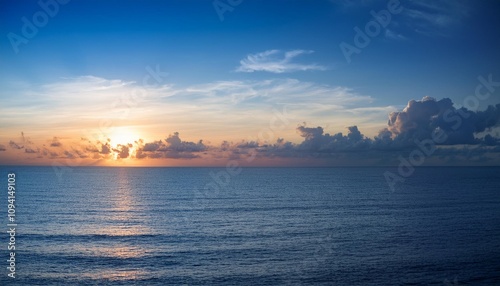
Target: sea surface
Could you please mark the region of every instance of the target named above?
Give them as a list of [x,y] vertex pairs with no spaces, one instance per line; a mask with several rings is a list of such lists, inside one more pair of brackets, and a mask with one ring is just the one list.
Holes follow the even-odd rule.
[[[383,175],[386,171],[398,172],[389,168],[245,168],[231,172],[223,168],[127,168],[75,167],[58,174],[52,167],[0,167],[3,194],[0,199],[2,218],[0,285],[500,285],[500,167],[439,167],[419,168],[392,192]],[[16,173],[16,279],[8,277],[7,172]]]

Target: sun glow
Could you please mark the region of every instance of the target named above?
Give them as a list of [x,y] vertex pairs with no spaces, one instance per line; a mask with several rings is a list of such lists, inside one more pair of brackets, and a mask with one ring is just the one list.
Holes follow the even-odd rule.
[[140,137],[132,128],[128,127],[115,127],[109,137],[113,146],[117,146],[118,144],[125,145],[129,143],[132,144],[140,138]]
[[114,159],[116,160],[121,159],[125,159],[129,158],[131,154],[135,153],[135,147],[134,142],[139,140],[140,136],[133,129],[129,127],[115,127],[109,136],[111,145],[113,149],[121,150],[125,145],[128,149],[128,155],[123,157],[122,157],[117,153],[114,154]]

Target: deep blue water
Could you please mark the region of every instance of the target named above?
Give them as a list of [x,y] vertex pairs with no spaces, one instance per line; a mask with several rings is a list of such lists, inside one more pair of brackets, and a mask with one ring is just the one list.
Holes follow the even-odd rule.
[[[393,192],[389,188],[383,175],[387,168],[244,168],[240,174],[220,177],[219,185],[211,176],[225,170],[221,168],[111,168],[89,167],[74,168],[59,179],[51,167],[2,167],[1,224],[2,261],[0,285],[311,285],[500,285],[500,168],[420,168]],[[7,278],[7,174],[10,170],[16,173],[16,218],[18,223],[16,241],[16,279]]]

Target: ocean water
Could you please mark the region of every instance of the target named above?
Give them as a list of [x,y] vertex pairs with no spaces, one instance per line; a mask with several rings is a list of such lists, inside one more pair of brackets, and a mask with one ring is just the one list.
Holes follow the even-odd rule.
[[[2,225],[2,251],[0,285],[500,285],[500,168],[420,168],[393,192],[389,188],[383,175],[387,168],[245,168],[238,174],[229,174],[222,168],[117,168],[83,167],[73,168],[59,178],[51,167],[1,167],[1,174],[4,193],[1,197]],[[7,173],[11,171],[16,173],[16,279],[8,278],[7,191]]]

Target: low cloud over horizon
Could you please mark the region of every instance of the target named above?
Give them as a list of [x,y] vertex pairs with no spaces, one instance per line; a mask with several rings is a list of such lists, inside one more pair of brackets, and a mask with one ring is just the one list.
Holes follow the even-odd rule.
[[500,156],[500,104],[492,105],[481,111],[473,111],[463,107],[457,109],[449,98],[437,100],[430,97],[425,97],[421,100],[411,100],[404,109],[389,114],[387,126],[372,138],[366,137],[356,125],[348,126],[346,134],[339,132],[334,134],[326,133],[322,126],[311,127],[304,123],[297,127],[296,131],[303,139],[299,144],[279,138],[272,142],[257,139],[253,140],[242,140],[238,142],[224,141],[219,145],[206,144],[203,138],[195,142],[182,140],[179,132],[175,132],[163,139],[147,142],[141,138],[129,142],[117,144],[109,139],[103,141],[90,138],[81,138],[78,143],[55,136],[42,146],[35,145],[23,132],[18,139],[12,139],[6,144],[0,144],[0,152],[22,152],[34,162],[38,159],[69,159],[108,160],[120,161],[126,159],[147,160],[185,160],[200,159],[206,161],[208,166],[214,160],[245,160],[264,165],[272,160],[291,160],[300,166],[300,160],[307,160],[308,165],[396,165],[399,156],[406,156],[413,150],[420,148],[425,151],[429,164],[454,164],[459,163],[498,164]]

